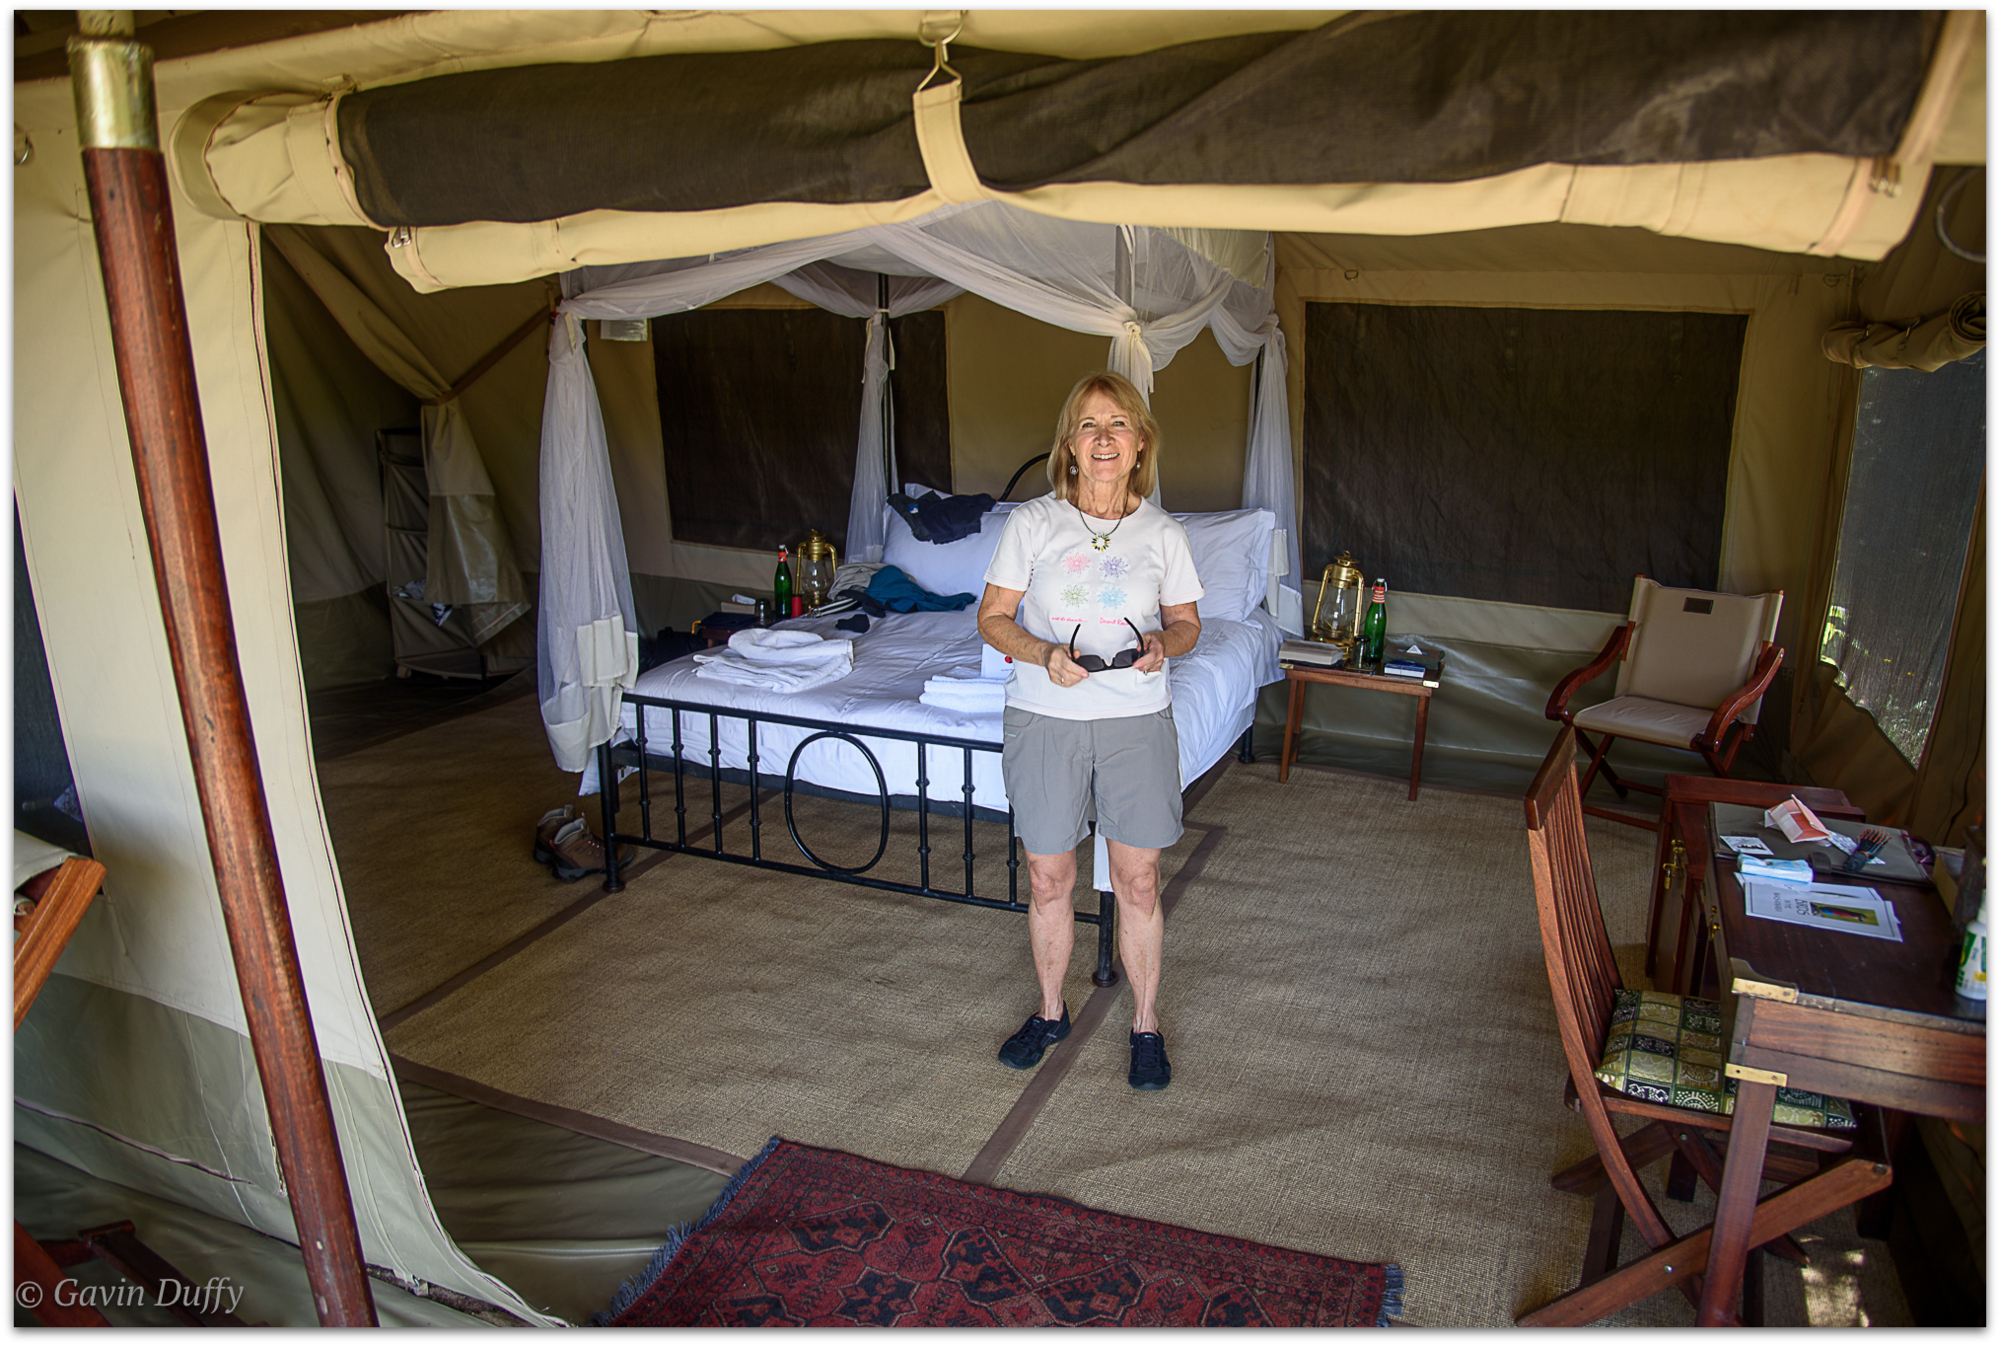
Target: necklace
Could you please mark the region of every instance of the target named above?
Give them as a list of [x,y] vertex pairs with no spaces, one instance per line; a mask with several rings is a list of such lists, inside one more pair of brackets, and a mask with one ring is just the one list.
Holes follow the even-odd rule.
[[1085,514],[1080,505],[1075,505],[1086,529],[1091,535],[1093,548],[1101,553],[1108,550],[1111,538],[1122,525],[1123,519],[1130,514],[1130,509],[1124,509],[1109,531],[1099,535],[1090,526],[1089,515]]

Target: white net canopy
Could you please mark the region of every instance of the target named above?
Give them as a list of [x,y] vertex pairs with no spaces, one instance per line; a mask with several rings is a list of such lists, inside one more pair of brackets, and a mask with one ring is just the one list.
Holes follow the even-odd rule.
[[[883,394],[890,363],[886,318],[929,308],[964,291],[1057,326],[1110,338],[1108,365],[1150,396],[1155,374],[1206,327],[1233,364],[1257,362],[1241,504],[1270,509],[1286,525],[1295,519],[1290,431],[1285,399],[1286,351],[1271,294],[1269,238],[1262,234],[1085,223],[1041,216],[996,201],[944,208],[920,219],[706,257],[582,269],[563,275],[562,320],[553,327],[541,451],[543,565],[540,592],[539,689],[544,720],[559,766],[581,772],[592,750],[615,733],[620,697],[638,676],[638,634],[605,433],[583,344],[582,320],[646,318],[692,310],[767,280],[832,311],[870,321],[847,550],[856,559],[879,559],[893,446],[884,442]],[[1284,625],[1296,629],[1299,564],[1296,532],[1287,526]]]

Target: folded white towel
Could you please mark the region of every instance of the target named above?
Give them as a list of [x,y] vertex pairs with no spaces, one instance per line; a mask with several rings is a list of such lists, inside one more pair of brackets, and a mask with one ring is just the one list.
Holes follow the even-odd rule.
[[727,644],[730,650],[760,664],[817,665],[838,661],[851,664],[853,649],[852,640],[844,637],[829,639],[805,631],[750,627],[733,633]]
[[695,653],[696,677],[773,690],[796,692],[823,685],[846,676],[852,670],[853,644],[847,639],[825,639],[804,631],[749,628],[731,635],[728,650]]
[[1005,682],[975,678],[942,676],[929,679],[919,700],[925,704],[966,713],[1001,713],[1005,707]]

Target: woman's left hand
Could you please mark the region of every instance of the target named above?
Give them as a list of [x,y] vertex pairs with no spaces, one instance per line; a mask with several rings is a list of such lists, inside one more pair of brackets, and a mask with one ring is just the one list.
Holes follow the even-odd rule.
[[1165,641],[1160,631],[1152,631],[1144,634],[1142,640],[1144,654],[1132,665],[1136,671],[1143,673],[1151,673],[1159,671],[1166,659]]

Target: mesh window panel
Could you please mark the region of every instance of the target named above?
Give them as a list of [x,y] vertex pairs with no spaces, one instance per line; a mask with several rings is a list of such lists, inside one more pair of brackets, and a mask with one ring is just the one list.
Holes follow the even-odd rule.
[[897,456],[897,475],[889,481],[892,492],[907,483],[926,484],[945,494],[953,491],[946,371],[946,326],[943,311],[929,310],[890,320],[895,365],[891,377],[891,401]]
[[1872,368],[1863,371],[1833,588],[1819,656],[1834,665],[1851,701],[1872,713],[1885,734],[1914,766],[1921,760],[1945,674],[1951,630],[1984,471],[1986,390],[1984,351],[1934,372]]
[[[863,322],[818,309],[758,310],[702,310],[653,319],[653,337],[671,520],[677,541],[776,551],[817,527],[846,556],[845,531],[853,482],[866,334]],[[899,467],[907,479],[949,478],[942,313],[922,313],[894,321],[897,357],[892,400],[900,430]]]
[[1393,590],[1609,612],[1626,611],[1637,573],[1671,586],[1715,587],[1745,318],[1733,314],[1549,310],[1308,303],[1305,354],[1303,560],[1310,575],[1346,548],[1369,578],[1386,577]]

